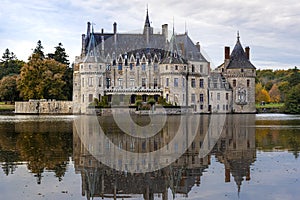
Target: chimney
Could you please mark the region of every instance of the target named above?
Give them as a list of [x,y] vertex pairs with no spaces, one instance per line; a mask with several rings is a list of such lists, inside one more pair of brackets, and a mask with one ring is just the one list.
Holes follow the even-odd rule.
[[86,43],[85,38],[86,37],[85,34],[82,34],[82,45],[81,56],[84,56],[85,54],[85,50],[86,44],[85,41]]
[[116,34],[117,32],[117,24],[118,23],[114,22],[113,27],[113,33]]
[[162,35],[166,36],[165,37],[165,41],[167,41],[168,37],[168,24],[163,24],[162,27]]
[[87,22],[87,37],[91,36],[90,35],[90,32],[91,28],[90,30],[91,26],[91,23],[89,22]]
[[249,61],[250,58],[250,47],[248,45],[245,49],[246,56]]
[[225,60],[231,59],[230,58],[230,47],[226,46],[225,47]]
[[227,169],[226,167],[225,172],[225,182],[230,182],[230,169]]
[[195,46],[196,46],[199,52],[200,52],[200,45],[198,41]]

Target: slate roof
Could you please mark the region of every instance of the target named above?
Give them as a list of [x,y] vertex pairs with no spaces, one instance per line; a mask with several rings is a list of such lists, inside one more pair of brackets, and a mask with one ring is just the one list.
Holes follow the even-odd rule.
[[191,39],[187,34],[182,34],[180,35],[176,35],[176,38],[177,46],[181,46],[179,45],[182,44],[184,45],[184,51],[182,56],[187,60],[194,61],[200,61],[207,62],[207,61],[203,55],[199,51]]
[[170,42],[168,46],[169,46],[167,53],[161,63],[164,64],[187,64],[187,61],[183,59],[182,55],[180,55],[178,48],[178,47],[175,34],[174,35],[174,31],[173,34],[171,38]]
[[241,44],[238,36],[237,42],[230,56],[230,60],[229,63],[226,68],[229,69],[242,69],[240,68],[247,69],[256,69],[254,65],[251,63],[247,57],[246,53],[245,53],[243,48]]

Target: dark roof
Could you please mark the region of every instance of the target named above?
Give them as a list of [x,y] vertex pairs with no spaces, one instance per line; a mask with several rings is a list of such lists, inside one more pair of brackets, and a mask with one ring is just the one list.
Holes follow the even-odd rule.
[[237,42],[230,56],[230,60],[229,63],[226,68],[229,69],[241,69],[239,68],[248,69],[256,69],[254,65],[251,63],[247,57],[246,53],[245,53],[243,48],[240,42],[239,38],[238,36]]
[[173,32],[173,34],[170,41],[168,51],[165,53],[167,53],[161,63],[164,64],[187,64],[187,61],[183,59],[183,58],[179,52],[177,45],[176,37]]
[[176,35],[176,38],[177,46],[183,45],[184,49],[183,53],[182,51],[182,55],[186,60],[193,61],[200,61],[207,62],[207,60],[205,58],[197,48],[191,39],[187,34],[183,34],[179,35]]
[[95,36],[93,32],[90,36],[90,38],[89,42],[87,46],[87,51],[86,56],[85,56],[83,61],[87,63],[96,63],[103,62],[103,58],[102,60],[98,46],[97,39],[96,41]]

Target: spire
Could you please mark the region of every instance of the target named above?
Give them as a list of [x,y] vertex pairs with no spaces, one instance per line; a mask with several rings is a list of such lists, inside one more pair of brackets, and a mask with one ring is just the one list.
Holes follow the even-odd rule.
[[186,64],[186,60],[184,60],[179,52],[177,44],[176,37],[174,29],[174,22],[173,25],[173,33],[169,43],[169,47],[167,52],[166,53],[165,57],[162,61],[163,64]]
[[149,15],[148,10],[148,6],[147,4],[146,17],[144,27],[143,33],[146,34],[151,34],[153,32],[151,27],[150,24]]
[[144,27],[150,27],[150,23],[148,11],[148,5],[147,3],[146,17],[145,23]]
[[240,38],[239,31],[237,31],[237,40],[239,43]]

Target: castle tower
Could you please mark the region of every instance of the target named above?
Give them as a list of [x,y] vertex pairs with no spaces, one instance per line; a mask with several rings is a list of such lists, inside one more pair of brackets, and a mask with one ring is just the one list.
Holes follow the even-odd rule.
[[86,54],[81,60],[78,64],[79,65],[77,71],[74,71],[73,78],[74,81],[73,86],[73,94],[74,110],[73,108],[74,113],[86,113],[88,107],[94,100],[96,98],[100,99],[104,94],[104,86],[103,82],[105,77],[103,76],[105,67],[105,63],[101,56],[100,50],[95,37],[94,32],[92,28],[86,50]]
[[161,62],[160,68],[162,84],[163,88],[163,94],[166,101],[178,105],[183,106],[187,105],[188,100],[187,99],[187,79],[186,74],[188,62],[184,60],[180,54],[177,45],[176,38],[173,27],[173,34],[170,40],[168,51],[166,53],[165,58]]
[[147,8],[146,17],[144,27],[143,33],[146,37],[147,44],[149,44],[150,40],[150,35],[154,34],[153,33],[153,29],[150,24],[149,16],[148,11],[148,6]]
[[228,55],[229,51],[228,46],[225,50],[225,69],[224,74],[233,90],[232,101],[232,111],[235,113],[256,113],[255,102],[255,84],[256,70],[255,66],[251,63],[249,59],[250,55],[250,48],[248,47],[245,48],[245,52],[240,42],[239,32],[237,35],[237,41],[233,50],[230,55]]

